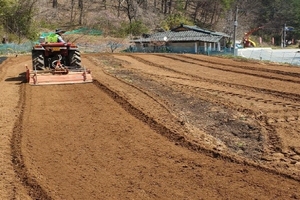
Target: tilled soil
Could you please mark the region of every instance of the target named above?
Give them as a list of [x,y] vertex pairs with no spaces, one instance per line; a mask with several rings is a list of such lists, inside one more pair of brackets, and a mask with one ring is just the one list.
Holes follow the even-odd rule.
[[247,62],[200,55],[180,54],[87,54],[82,56],[83,65],[92,70],[94,82],[89,84],[30,86],[23,82],[25,65],[31,65],[31,56],[8,57],[0,66],[0,85],[2,93],[0,100],[1,115],[0,122],[1,133],[0,148],[0,199],[300,199],[300,189],[300,68],[266,63]]

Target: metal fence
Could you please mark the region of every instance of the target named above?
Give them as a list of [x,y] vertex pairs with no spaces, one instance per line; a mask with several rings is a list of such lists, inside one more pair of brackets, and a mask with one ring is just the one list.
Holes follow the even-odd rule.
[[288,64],[300,66],[300,49],[282,49],[262,48],[247,48],[243,49],[238,49],[237,51],[237,55],[243,57],[250,59],[254,59],[259,60],[268,61],[280,63],[286,63]]
[[[300,66],[300,49],[285,49],[259,48],[241,48],[237,50],[237,55],[245,58],[252,59],[267,61],[281,63],[285,63],[293,65]],[[195,49],[191,48],[178,47],[177,49],[165,46],[162,46],[158,48],[148,47],[144,47],[138,48],[132,47],[130,51],[131,52],[157,53],[195,53]],[[206,48],[202,47],[198,47],[196,54],[215,55],[234,55],[234,48],[228,48],[224,47],[219,50]]]
[[32,48],[33,44],[32,42],[26,42],[28,43],[20,44],[11,43],[5,44],[0,44],[0,55],[17,54],[15,53],[20,54],[30,52]]
[[175,46],[170,46],[166,45],[158,46],[145,46],[141,45],[137,46],[133,45],[130,49],[127,49],[128,52],[136,52],[136,53],[140,52],[145,53],[183,53],[202,54],[210,55],[221,54],[233,54],[233,49],[231,48],[222,47],[221,49],[212,49],[208,47],[200,46],[198,46],[196,50],[194,46],[179,46],[181,45]]

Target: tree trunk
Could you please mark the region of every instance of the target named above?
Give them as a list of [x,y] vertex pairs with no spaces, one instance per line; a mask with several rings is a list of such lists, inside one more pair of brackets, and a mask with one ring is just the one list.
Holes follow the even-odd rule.
[[71,0],[71,12],[70,19],[70,23],[71,23],[75,20],[73,19],[74,17],[74,12],[75,0]]
[[136,15],[135,11],[136,12],[135,8],[134,7],[133,0],[125,0],[126,4],[124,7],[125,11],[126,9],[128,19],[129,19],[130,24],[131,24],[133,19],[134,19]]
[[118,17],[120,17],[121,1],[123,0],[118,0],[117,14]]
[[144,0],[143,5],[143,7],[146,11],[148,8],[148,1],[146,0]]
[[184,8],[184,10],[187,10],[189,3],[190,0],[186,0]]
[[[104,5],[104,9],[106,10],[107,9],[107,5],[105,4],[107,4],[106,0],[102,0],[102,1]],[[120,2],[120,1],[119,0],[119,2]]]
[[167,0],[162,0],[161,3],[161,9],[164,14],[167,14],[168,2]]
[[83,4],[83,0],[79,0],[78,2],[78,6],[80,11],[79,21],[79,25],[82,25],[83,23],[83,6],[84,8]]
[[53,8],[57,8],[58,3],[57,0],[53,0],[52,2],[52,6]]
[[168,13],[171,14],[172,9],[172,5],[173,1],[171,0],[168,2]]
[[216,18],[218,11],[218,4],[215,0],[214,3],[211,14],[210,26],[212,26],[216,20]]

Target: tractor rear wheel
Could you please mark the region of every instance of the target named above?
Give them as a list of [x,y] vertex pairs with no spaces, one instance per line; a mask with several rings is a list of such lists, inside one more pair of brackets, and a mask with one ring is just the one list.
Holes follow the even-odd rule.
[[45,64],[44,60],[43,51],[39,51],[33,50],[32,53],[32,58],[33,70],[45,70]]
[[81,56],[79,51],[77,50],[72,51],[74,50],[70,51],[69,52],[69,56],[70,66],[77,67],[75,68],[80,68],[82,67],[81,62]]

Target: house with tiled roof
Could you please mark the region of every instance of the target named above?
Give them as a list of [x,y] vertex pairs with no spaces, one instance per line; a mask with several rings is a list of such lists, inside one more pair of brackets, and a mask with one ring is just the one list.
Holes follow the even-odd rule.
[[163,52],[186,53],[208,53],[214,51],[221,51],[222,47],[225,47],[227,41],[229,40],[230,36],[224,33],[219,32],[215,32],[203,29],[196,26],[190,26],[181,24],[180,26],[165,32],[157,32],[153,34],[145,34],[143,37],[130,41],[135,44],[135,51],[140,52]]

